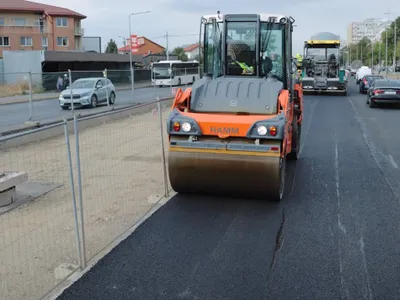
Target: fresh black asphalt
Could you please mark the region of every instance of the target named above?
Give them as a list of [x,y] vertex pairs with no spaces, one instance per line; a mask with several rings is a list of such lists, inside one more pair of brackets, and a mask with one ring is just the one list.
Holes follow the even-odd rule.
[[291,165],[287,176],[286,197],[280,204],[251,200],[177,195],[145,222],[138,229],[60,296],[58,300],[163,299],[223,300],[246,299],[253,300],[332,299],[400,299],[400,133],[400,109],[393,107],[370,109],[365,103],[365,96],[358,93],[355,83],[351,79],[348,97],[322,96],[306,96],[305,101],[301,157],[295,165]]

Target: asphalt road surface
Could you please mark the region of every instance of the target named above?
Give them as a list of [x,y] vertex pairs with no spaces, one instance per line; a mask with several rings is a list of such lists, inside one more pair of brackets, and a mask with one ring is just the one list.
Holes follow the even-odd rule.
[[[25,102],[26,103],[19,103],[3,105],[0,105],[0,131],[5,131],[17,128],[29,120],[29,103]],[[58,98],[48,100],[37,100],[33,102],[33,120],[42,122],[47,121],[52,121],[57,120],[65,116],[66,117],[72,116],[71,110],[64,111],[60,108]],[[148,88],[141,88],[135,89],[135,95],[134,102],[139,102],[144,103],[154,101],[158,97],[167,97],[172,95],[171,87],[157,88],[150,87]],[[116,108],[126,106],[133,103],[131,94],[131,90],[116,91],[116,101],[114,107]],[[75,113],[88,114],[98,111],[104,111],[108,109],[106,105],[102,105],[94,109],[90,108],[85,108],[77,109]]]
[[348,97],[306,96],[301,156],[296,165],[291,165],[287,176],[286,197],[280,204],[240,199],[186,196],[178,195],[172,199],[78,281],[60,296],[58,300],[121,299],[205,299],[209,300],[236,299],[269,299],[273,300],[314,299],[322,300],[345,299],[400,299],[400,168],[400,109],[393,107],[370,109],[365,103],[365,96],[357,93],[355,82],[351,81]]

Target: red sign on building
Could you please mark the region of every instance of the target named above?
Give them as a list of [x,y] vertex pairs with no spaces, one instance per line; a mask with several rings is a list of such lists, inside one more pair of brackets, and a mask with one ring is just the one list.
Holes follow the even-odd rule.
[[137,35],[131,35],[130,40],[131,38],[130,42],[132,51],[132,53],[138,52],[138,47],[139,47]]

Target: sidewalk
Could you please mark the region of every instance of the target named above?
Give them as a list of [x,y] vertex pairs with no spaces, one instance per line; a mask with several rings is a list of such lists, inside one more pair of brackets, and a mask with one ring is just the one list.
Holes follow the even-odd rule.
[[[17,96],[1,97],[0,98],[0,105],[8,104],[17,103],[29,102],[29,95],[15,95]],[[44,100],[58,99],[60,94],[60,92],[46,92],[44,93],[32,94],[32,97],[33,101]],[[150,81],[147,81],[143,82],[135,83],[135,88],[139,88],[138,89],[142,88],[151,87],[152,85]],[[123,85],[119,86],[116,86],[116,91],[129,90],[131,89],[131,85]]]

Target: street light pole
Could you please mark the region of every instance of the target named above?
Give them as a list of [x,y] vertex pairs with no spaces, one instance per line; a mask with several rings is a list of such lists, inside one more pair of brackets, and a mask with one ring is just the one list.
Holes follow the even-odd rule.
[[129,14],[129,40],[130,46],[129,45],[130,52],[129,50],[130,61],[130,65],[131,81],[132,103],[134,99],[134,68],[132,64],[133,64],[132,49],[132,39],[131,34],[132,36],[131,29],[131,16],[136,15],[148,13],[152,12],[150,11],[143,11],[145,12],[141,12],[133,13]]
[[372,55],[371,61],[371,65],[372,73],[374,72],[374,45],[373,41],[371,41]]
[[167,31],[166,34],[166,59],[169,60],[169,36]]
[[397,48],[397,23],[396,25],[397,21],[395,16],[394,25],[394,67],[393,65],[394,70],[392,71],[396,72],[397,58],[396,54]]
[[386,73],[386,78],[388,74],[388,41],[387,30],[384,32],[386,32],[385,37],[386,35],[386,47],[385,45],[386,50],[385,57]]

